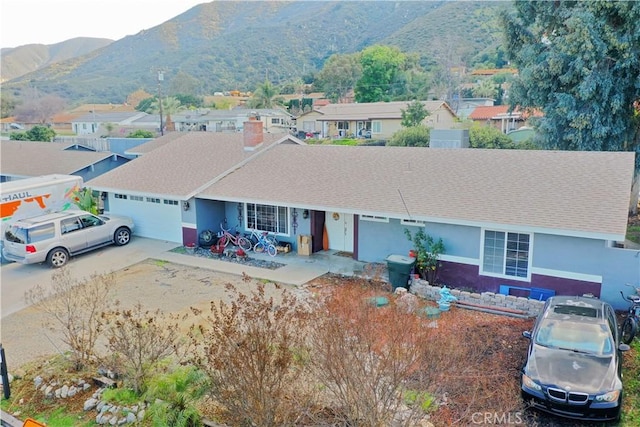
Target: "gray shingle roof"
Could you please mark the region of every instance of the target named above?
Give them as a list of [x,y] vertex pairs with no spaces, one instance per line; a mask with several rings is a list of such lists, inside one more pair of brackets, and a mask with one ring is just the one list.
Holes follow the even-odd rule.
[[[456,149],[439,149],[396,147],[364,147],[279,145],[202,191],[203,198],[279,204],[304,208],[330,210],[480,226],[489,226],[619,240],[624,238],[634,163],[634,153]],[[279,173],[270,173],[268,179],[256,178],[261,170],[270,170],[275,165],[281,165]]]
[[[336,120],[356,120],[379,119],[399,119],[402,115],[402,110],[407,110],[410,101],[399,101],[395,102],[356,103],[334,104],[330,104],[316,109],[325,116],[317,119],[327,121]],[[423,101],[426,110],[432,112],[442,108],[450,109],[444,101]],[[452,116],[456,114],[451,111]]]
[[156,146],[145,154],[113,170],[91,180],[86,184],[97,190],[119,192],[130,192],[142,194],[153,194],[185,198],[191,197],[195,191],[254,155],[264,150],[283,137],[281,134],[264,134],[264,141],[260,149],[253,151],[244,151],[244,135],[239,133],[188,132],[176,135],[169,134],[166,139],[160,138],[136,148],[152,147],[155,141]]
[[21,176],[37,176],[49,174],[72,174],[113,155],[108,152],[101,152],[64,150],[72,144],[64,143],[21,141],[9,141],[3,140],[0,146],[0,168],[3,174]]
[[171,142],[176,139],[180,138],[186,135],[186,132],[169,132],[163,136],[151,140],[125,151],[125,154],[130,155],[141,155],[149,152],[159,147],[167,144]]

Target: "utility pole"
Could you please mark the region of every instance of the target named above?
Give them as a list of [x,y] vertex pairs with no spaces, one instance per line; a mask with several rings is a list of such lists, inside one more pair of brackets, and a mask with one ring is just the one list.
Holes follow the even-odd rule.
[[162,137],[164,134],[163,113],[162,107],[161,88],[161,84],[164,79],[163,71],[158,71],[158,100],[159,104],[160,124],[160,132]]

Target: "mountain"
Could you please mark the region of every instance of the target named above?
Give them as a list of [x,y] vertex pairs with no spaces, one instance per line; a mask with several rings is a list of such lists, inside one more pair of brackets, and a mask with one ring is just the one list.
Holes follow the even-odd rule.
[[21,46],[14,48],[3,48],[0,54],[0,78],[2,82],[11,80],[40,69],[45,68],[51,65],[84,55],[108,45],[113,42],[113,40],[101,38],[78,37],[58,43],[50,45],[36,44],[30,44]]
[[[374,44],[388,44],[419,54],[424,64],[437,62],[435,51],[456,51],[460,60],[471,63],[480,55],[494,54],[499,45],[498,12],[512,3],[497,1],[318,1],[279,2],[275,1],[215,1],[199,5],[158,26],[118,40],[90,53],[40,69],[5,83],[2,90],[11,90],[18,95],[26,86],[37,87],[41,92],[57,94],[73,103],[91,102],[122,103],[131,92],[141,89],[154,94],[160,89],[165,93],[185,92],[176,88],[192,87],[198,96],[233,89],[249,91],[267,79],[277,84],[301,78],[320,69],[327,58],[334,53],[352,53]],[[158,71],[163,71],[164,80],[158,85]]]

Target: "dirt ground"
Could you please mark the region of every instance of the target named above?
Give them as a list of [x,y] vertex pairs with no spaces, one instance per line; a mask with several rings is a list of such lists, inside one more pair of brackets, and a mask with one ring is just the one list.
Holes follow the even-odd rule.
[[[116,272],[116,285],[111,294],[112,301],[119,301],[123,307],[130,307],[139,302],[148,310],[153,311],[157,309],[167,313],[181,314],[192,307],[207,308],[211,301],[229,300],[224,284],[232,284],[241,292],[248,293],[255,287],[256,281],[252,279],[246,280],[241,276],[216,272],[211,270],[152,260],[147,260]],[[42,356],[51,355],[65,350],[60,336],[43,327],[46,318],[45,314],[31,307],[2,319],[1,331],[1,340],[10,370],[15,369]],[[277,295],[274,284],[265,284],[265,292]]]

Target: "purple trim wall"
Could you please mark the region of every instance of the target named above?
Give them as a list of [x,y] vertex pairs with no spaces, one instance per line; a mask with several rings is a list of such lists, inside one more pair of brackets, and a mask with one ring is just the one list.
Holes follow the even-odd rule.
[[192,228],[182,227],[182,234],[183,244],[193,243],[198,244],[198,233],[196,229]]
[[598,283],[533,274],[530,282],[515,281],[506,279],[479,275],[479,267],[472,265],[441,261],[436,282],[436,284],[445,284],[449,287],[454,288],[470,288],[482,292],[492,292],[497,293],[501,284],[511,285],[521,287],[533,287],[554,290],[557,295],[581,295],[590,293],[597,297],[601,297],[601,284]]

